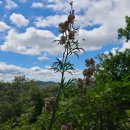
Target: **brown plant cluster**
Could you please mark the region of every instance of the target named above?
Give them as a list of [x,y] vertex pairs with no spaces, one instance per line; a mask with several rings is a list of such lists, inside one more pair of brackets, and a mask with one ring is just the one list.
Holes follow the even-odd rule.
[[65,22],[59,23],[59,29],[60,33],[62,33],[61,37],[60,38],[60,44],[63,45],[64,45],[69,42],[66,41],[70,40],[74,40],[75,34],[76,34],[76,30],[73,26],[75,18],[75,16],[73,8],[73,2],[69,3],[71,4],[71,10],[69,15],[68,16],[67,20]]
[[71,123],[67,123],[69,124],[63,125],[61,126],[61,130],[72,130],[73,128]]
[[53,109],[53,105],[55,102],[55,97],[50,97],[52,98],[46,98],[45,101],[45,108],[47,112],[51,112]]
[[93,58],[89,58],[91,59],[86,59],[85,62],[85,64],[87,68],[83,70],[83,72],[84,80],[80,78],[78,78],[77,83],[78,88],[83,88],[84,84],[85,84],[89,86],[93,84],[92,77],[94,73],[95,69],[95,62]]

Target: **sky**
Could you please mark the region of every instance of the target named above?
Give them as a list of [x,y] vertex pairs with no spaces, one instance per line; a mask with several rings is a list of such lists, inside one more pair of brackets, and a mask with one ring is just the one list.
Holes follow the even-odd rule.
[[[56,58],[61,58],[63,50],[63,46],[52,43],[52,41],[58,38],[60,34],[58,30],[58,24],[65,21],[70,11],[69,0],[0,0],[0,80],[7,81],[12,81],[15,76],[21,76],[25,75],[27,78],[36,80],[45,81],[60,81],[60,74],[53,71],[48,68],[52,65]],[[82,77],[82,71],[85,67],[84,61],[88,58],[93,58],[100,54],[106,53],[110,51],[114,53],[115,49],[119,49],[121,51],[125,50],[126,48],[130,48],[130,42],[126,43],[124,39],[120,40],[119,41],[117,31],[120,27],[124,28],[126,25],[125,20],[125,16],[130,16],[130,10],[129,6],[130,4],[130,0],[73,0],[76,18],[75,26],[80,27],[78,34],[78,39],[81,47],[83,47],[87,52],[79,54],[79,60],[76,56],[71,56],[69,60],[74,64],[77,71],[73,73],[73,75],[66,74],[66,79],[73,78],[77,78]]]

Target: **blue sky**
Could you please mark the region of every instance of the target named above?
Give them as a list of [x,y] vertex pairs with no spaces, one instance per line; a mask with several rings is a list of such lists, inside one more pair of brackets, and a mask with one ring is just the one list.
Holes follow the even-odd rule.
[[[70,10],[69,4],[70,0],[0,0],[0,63],[0,80],[11,81],[14,76],[24,75],[28,78],[37,80],[48,81],[59,81],[60,75],[55,73],[51,70],[48,69],[52,64],[55,60],[55,58],[60,58],[63,51],[62,46],[57,46],[56,44],[52,44],[52,40],[59,38],[58,24],[66,20]],[[78,71],[72,76],[67,74],[67,78],[76,77],[82,77],[82,70],[85,68],[84,61],[87,58],[94,57],[99,54],[106,53],[111,50],[114,54],[115,47],[122,51],[126,48],[130,48],[130,43],[125,43],[125,40],[117,40],[117,29],[121,27],[125,27],[125,16],[130,16],[130,10],[129,6],[130,4],[130,0],[82,0],[82,2],[79,0],[74,0],[74,7],[76,15],[76,19],[75,26],[80,26],[78,38],[81,46],[87,51],[84,53],[79,55],[80,58],[78,59],[74,56],[70,57],[71,62],[74,63],[75,67]],[[85,41],[82,40],[84,37]]]

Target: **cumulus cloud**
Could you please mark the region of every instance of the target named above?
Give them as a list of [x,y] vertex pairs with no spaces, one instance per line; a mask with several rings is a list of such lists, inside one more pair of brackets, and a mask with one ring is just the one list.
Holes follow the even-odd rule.
[[[70,9],[69,2],[72,0],[62,0],[64,1],[58,0],[47,0],[46,3],[46,8],[49,8],[54,10],[55,11],[60,11],[61,13],[61,11],[65,13],[70,11]],[[84,11],[88,9],[86,8],[90,5],[91,1],[92,0],[82,0],[82,2],[78,0],[76,0],[72,3],[74,4],[75,12],[78,13],[84,12]]]
[[43,8],[44,7],[43,3],[39,2],[33,2],[31,7],[34,8]]
[[126,49],[130,49],[130,40],[129,42],[125,42],[120,49],[122,51],[124,51]]
[[[3,62],[0,62],[0,80],[2,80],[11,81],[14,77],[15,76],[21,76],[26,75],[27,78],[32,79],[43,81],[56,81],[56,82],[60,81],[61,75],[59,73],[55,73],[54,71],[49,69],[48,67],[42,68],[38,66],[35,66],[31,68],[23,68],[19,66],[13,65],[8,64]],[[66,80],[68,80],[70,78],[77,78],[82,76],[82,72],[79,70],[75,72],[74,71],[73,75],[71,75],[67,73],[66,76]]]
[[[76,12],[76,26],[79,25],[80,27],[79,36],[79,40],[82,46],[83,47],[87,50],[94,50],[99,49],[104,46],[111,43],[115,44],[118,43],[117,34],[117,32],[118,28],[123,27],[125,27],[125,16],[130,15],[130,10],[129,6],[130,2],[129,0],[115,0],[117,1],[109,0],[99,0],[101,1],[93,0],[82,0],[82,2],[78,0],[75,0],[74,3],[74,8]],[[68,4],[69,0],[65,0],[64,2],[60,0],[48,0],[47,3],[46,7],[49,8],[50,8],[56,11],[62,10],[63,11],[63,15],[60,16],[60,15],[49,16],[45,18],[40,17],[36,18],[36,19],[35,23],[37,27],[40,27],[57,26],[60,18],[60,22],[63,22],[67,17],[66,18],[66,13],[69,13],[68,8],[69,7]],[[93,27],[96,25],[101,25],[98,27]],[[88,28],[93,28],[89,30],[85,29]],[[81,40],[84,39],[85,39],[85,41]]]
[[14,2],[11,0],[6,0],[6,7],[5,5],[6,9],[10,10],[18,7],[18,5]]
[[8,33],[8,34],[5,39],[6,39],[4,43],[0,46],[0,50],[10,51],[15,52],[22,54],[29,55],[38,55],[42,52],[47,52],[51,54],[55,55],[59,54],[62,50],[62,48],[61,47],[56,45],[57,44],[52,44],[53,40],[57,37],[51,32],[46,30],[43,30],[37,29],[33,27],[30,27],[26,29],[26,32],[22,33],[18,33],[15,29],[11,29]]
[[49,16],[45,18],[41,17],[36,17],[35,25],[38,27],[47,27],[54,26],[58,26],[59,23],[64,21],[65,19],[66,21],[67,15],[55,15],[53,16]]
[[19,14],[13,13],[10,17],[11,22],[14,24],[16,24],[16,26],[20,27],[27,26],[29,22],[29,20],[25,18],[22,14]]
[[10,25],[9,27],[5,22],[1,21],[0,22],[0,32],[3,32],[9,29],[10,29]]
[[[125,49],[130,49],[130,41],[126,42],[123,42],[122,46],[120,47],[113,48],[110,50],[111,53],[116,54],[116,50],[121,51],[121,52],[127,50]],[[109,51],[105,51],[104,54],[108,54],[109,52]]]
[[[113,38],[113,36],[114,38],[113,33],[107,33],[107,29],[104,33],[104,28],[106,27],[102,26],[101,27],[94,29],[90,31],[84,30],[85,29],[80,29],[78,34],[77,39],[79,40],[80,46],[84,48],[86,50],[90,50],[88,51],[93,50],[97,50],[101,48],[106,44],[108,44],[108,40],[110,44],[111,43],[117,42],[117,40]],[[83,40],[84,39],[86,40]]]
[[49,60],[50,59],[47,54],[48,53],[44,53],[44,54],[38,57],[39,62],[40,61]]

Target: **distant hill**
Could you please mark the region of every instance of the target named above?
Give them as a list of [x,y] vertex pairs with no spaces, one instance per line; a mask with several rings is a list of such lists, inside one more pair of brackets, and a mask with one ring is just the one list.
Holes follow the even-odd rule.
[[44,86],[53,85],[57,85],[58,83],[57,82],[49,81],[45,82],[41,81],[35,81],[38,86]]

